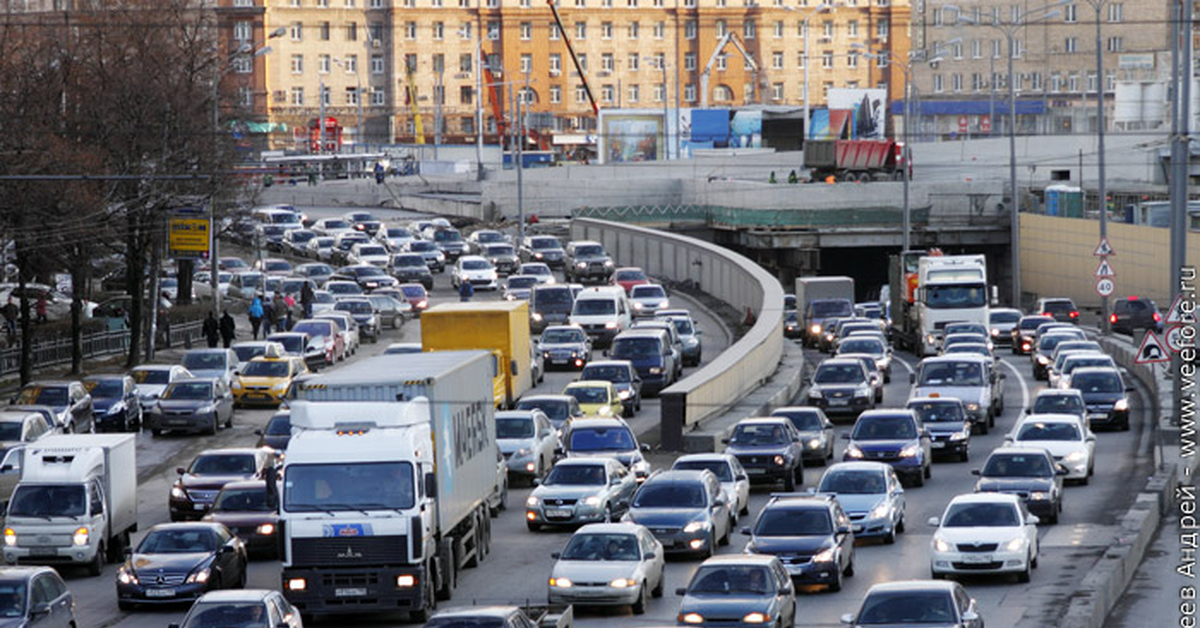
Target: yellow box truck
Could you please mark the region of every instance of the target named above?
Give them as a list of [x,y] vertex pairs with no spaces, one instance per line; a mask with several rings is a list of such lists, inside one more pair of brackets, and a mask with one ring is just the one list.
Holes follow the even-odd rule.
[[528,305],[525,301],[502,301],[498,302],[464,302],[440,304],[424,312],[421,317],[422,347],[424,351],[463,350],[473,349],[499,351],[502,357],[499,367],[505,383],[504,407],[512,407],[520,396],[532,387],[531,361],[532,357]]

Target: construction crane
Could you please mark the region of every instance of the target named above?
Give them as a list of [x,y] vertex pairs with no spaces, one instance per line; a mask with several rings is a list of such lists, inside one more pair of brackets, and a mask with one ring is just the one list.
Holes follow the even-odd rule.
[[564,27],[562,20],[558,12],[555,0],[547,0],[547,4],[551,11],[562,39],[561,40],[565,43],[573,64],[579,76],[594,113],[598,117],[599,108],[587,80],[586,74],[580,63],[571,43],[571,38]]
[[717,59],[721,54],[726,45],[732,43],[741,54],[754,75],[755,100],[757,100],[759,88],[758,81],[759,67],[738,36],[732,31],[727,31],[718,42],[709,60],[700,75],[701,93],[701,108],[707,108],[709,96],[709,77],[712,69]]
[[422,120],[419,109],[417,90],[412,67],[407,67],[407,82],[406,89],[410,108],[414,121],[415,144],[422,145],[425,143]]

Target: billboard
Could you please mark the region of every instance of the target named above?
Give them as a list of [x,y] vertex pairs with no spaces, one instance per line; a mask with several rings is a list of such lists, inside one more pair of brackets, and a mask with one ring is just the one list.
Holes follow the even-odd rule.
[[885,89],[831,88],[828,92],[827,102],[829,110],[852,110],[853,125],[850,139],[884,139],[886,130],[887,93]]
[[602,163],[614,163],[650,161],[667,158],[662,149],[664,145],[664,122],[662,112],[617,111],[612,113],[600,110],[600,134],[598,152]]
[[168,257],[176,259],[207,259],[210,251],[210,219],[205,209],[196,207],[176,208],[169,219],[168,228]]

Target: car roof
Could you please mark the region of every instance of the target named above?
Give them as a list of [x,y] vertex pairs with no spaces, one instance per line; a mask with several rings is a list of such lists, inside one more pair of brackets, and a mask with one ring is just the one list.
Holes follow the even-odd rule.
[[1036,413],[1024,415],[1017,423],[1018,427],[1030,422],[1049,423],[1069,423],[1078,425],[1080,419],[1077,415],[1062,413]]
[[661,471],[645,480],[645,484],[654,483],[699,483],[704,481],[706,472],[711,473],[706,470],[689,470],[671,469],[669,470]]
[[688,454],[681,456],[674,461],[673,465],[682,462],[729,462],[735,458],[732,454],[724,453],[700,453]]
[[628,429],[628,425],[624,420],[614,417],[589,417],[576,419],[571,424],[571,429],[574,430],[586,428],[624,428]]
[[18,577],[27,578],[45,572],[56,572],[52,567],[44,566],[22,565],[6,565],[0,567],[0,578]]
[[1102,373],[1112,373],[1120,377],[1120,371],[1114,366],[1089,366],[1075,369],[1072,372],[1072,377],[1078,375]]
[[887,409],[880,409],[866,410],[861,413],[857,420],[871,419],[876,418],[903,416],[915,418],[915,411],[905,408],[889,408]]
[[267,597],[276,592],[269,589],[224,589],[206,592],[198,599],[196,603],[205,602],[259,602],[264,601]]
[[615,360],[612,359],[608,360],[595,360],[587,363],[584,368],[596,366],[597,367],[603,366],[608,367],[620,367],[629,369],[633,369],[632,362],[628,360]]
[[724,554],[707,558],[700,566],[702,567],[715,564],[718,565],[746,565],[767,566],[778,559],[774,555],[766,554]]
[[1048,457],[1053,458],[1049,451],[1043,448],[1028,446],[1002,446],[992,450],[988,457],[1000,455],[1017,455],[1028,454],[1031,452],[1036,452],[1044,455]]
[[1071,388],[1064,389],[1056,388],[1045,388],[1036,392],[1035,399],[1043,397],[1064,396],[1082,396],[1082,390]]
[[511,410],[499,411],[495,413],[495,419],[508,418],[515,418],[532,419],[535,412],[541,412],[535,409],[530,409],[526,410]]
[[886,463],[871,461],[847,461],[836,463],[827,468],[825,472],[826,474],[837,471],[862,471],[885,472],[892,467]]
[[143,364],[134,367],[132,370],[153,371],[167,371],[175,369],[183,369],[183,366],[176,364]]
[[631,328],[620,333],[614,340],[625,338],[648,338],[661,339],[662,334],[666,333],[665,328],[644,328]]
[[861,365],[861,363],[857,357],[847,357],[846,355],[838,356],[837,357],[827,358],[823,360],[818,364],[818,368],[827,364],[836,365],[846,365],[850,364]]
[[982,492],[980,493],[967,493],[958,495],[952,498],[950,504],[961,503],[985,503],[1004,502],[1016,505],[1019,503],[1020,497],[1014,494],[993,492]]
[[735,424],[735,427],[743,425],[781,425],[786,424],[791,425],[790,420],[786,417],[748,417],[740,420]]
[[921,365],[929,363],[949,363],[966,361],[977,362],[991,362],[991,359],[986,356],[967,354],[954,354],[947,356],[939,356],[927,357],[921,361]]
[[190,521],[188,522],[166,522],[157,524],[152,527],[150,531],[165,530],[183,530],[199,528],[206,528],[215,531],[226,527],[222,524],[202,521]]
[[565,389],[589,387],[602,387],[607,388],[612,387],[612,383],[607,380],[576,380],[578,381],[571,382],[566,385]]
[[949,594],[954,592],[957,586],[957,582],[949,581],[921,580],[910,580],[906,581],[900,581],[884,582],[873,585],[868,591],[867,595],[874,593],[915,592],[934,590],[945,592]]
[[233,482],[229,482],[223,485],[222,490],[230,489],[234,490],[241,489],[257,489],[261,488],[265,490],[266,481],[261,479],[255,480],[241,480]]
[[233,454],[246,455],[256,455],[262,452],[261,448],[251,447],[231,447],[229,448],[216,448],[203,450],[196,455],[196,459],[202,456],[211,455]]
[[33,387],[67,386],[76,382],[68,380],[39,380],[31,381],[22,388]]
[[520,610],[517,606],[496,606],[483,606],[463,607],[447,609],[436,613],[434,617],[439,618],[450,617],[479,618],[477,617],[503,619]]
[[94,374],[82,378],[82,381],[96,381],[119,380],[123,380],[130,376],[126,374]]
[[522,402],[545,401],[568,402],[575,399],[573,396],[562,394],[539,394],[537,395],[526,395],[521,397],[518,401],[518,403]]
[[583,328],[577,324],[558,324],[554,325],[547,326],[543,331],[544,334],[546,331],[555,330],[565,330],[578,331],[582,332]]
[[626,522],[614,522],[612,523],[593,523],[584,525],[576,530],[574,534],[589,533],[625,533],[634,534],[643,529],[642,525]]
[[933,397],[925,396],[910,398],[906,403],[906,407],[907,407],[915,403],[936,403],[949,404],[964,405],[961,399],[954,397]]
[[554,467],[563,466],[607,466],[610,461],[615,461],[615,459],[598,457],[585,457],[581,458],[564,458],[554,463]]

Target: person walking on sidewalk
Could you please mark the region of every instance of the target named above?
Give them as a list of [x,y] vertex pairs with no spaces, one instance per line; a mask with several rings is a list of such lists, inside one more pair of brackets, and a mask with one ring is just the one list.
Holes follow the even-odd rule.
[[220,335],[219,324],[213,313],[209,311],[203,323],[202,332],[207,342],[209,348],[217,348]]
[[312,307],[315,297],[311,284],[307,281],[305,281],[302,286],[300,294],[300,301],[302,308],[304,318],[310,318],[312,315]]
[[271,324],[275,332],[287,331],[284,325],[287,308],[287,304],[283,295],[278,292],[274,292],[272,297],[271,306]]
[[236,335],[236,323],[230,314],[225,309],[219,323],[219,326],[224,348],[229,348]]
[[264,309],[261,297],[260,295],[256,295],[253,300],[248,309],[248,314],[251,325],[253,339],[258,340],[260,330],[264,317]]
[[47,306],[48,306],[46,297],[43,293],[38,299],[35,305],[36,322],[41,323],[46,323],[48,319],[47,312]]
[[12,297],[9,296],[7,302],[2,309],[5,322],[5,329],[7,337],[10,342],[15,339],[17,331],[17,321],[19,310],[13,301]]

